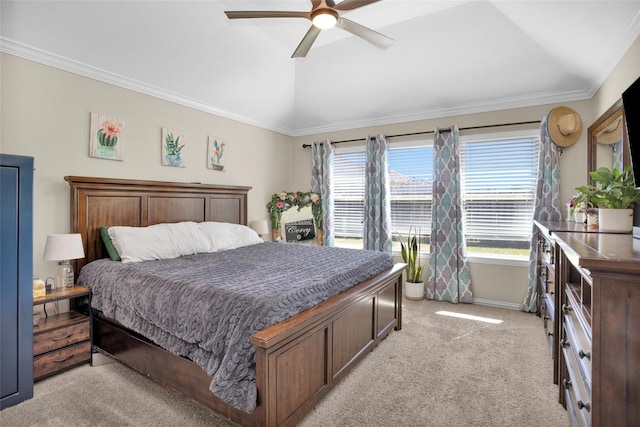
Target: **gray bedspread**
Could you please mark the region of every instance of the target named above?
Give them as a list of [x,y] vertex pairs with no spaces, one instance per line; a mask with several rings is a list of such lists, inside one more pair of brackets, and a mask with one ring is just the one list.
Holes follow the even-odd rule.
[[393,262],[388,255],[380,252],[275,243],[264,243],[221,252],[180,257],[175,259],[123,264],[105,259],[88,263],[80,272],[77,282],[93,289],[92,306],[126,327],[143,335],[172,353],[189,358],[204,369],[213,379],[209,389],[228,404],[247,412],[253,411],[256,405],[255,350],[248,340],[252,334],[315,305],[391,267]]

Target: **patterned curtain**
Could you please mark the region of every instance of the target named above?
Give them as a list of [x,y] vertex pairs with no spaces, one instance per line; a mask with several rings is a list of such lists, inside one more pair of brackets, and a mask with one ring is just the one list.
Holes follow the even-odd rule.
[[442,301],[472,303],[471,283],[469,271],[466,261],[466,247],[463,235],[462,207],[460,177],[459,134],[458,126],[453,126],[449,132],[436,127],[434,141],[434,182],[432,208],[430,252],[429,268],[426,294],[426,298]]
[[[536,196],[534,202],[534,209],[533,220],[539,220],[552,221],[561,219],[559,204],[559,181],[558,152],[548,133],[547,126],[547,116],[541,120],[540,131],[540,149],[538,165]],[[536,272],[537,268],[538,248],[535,232],[535,226],[531,244],[528,275],[528,292],[521,307],[521,311],[537,312],[537,277]]]
[[367,137],[366,150],[365,178],[364,213],[364,249],[382,251],[392,255],[392,243],[389,171],[388,170],[388,142],[383,135],[373,137]]
[[334,246],[334,206],[333,183],[334,157],[334,149],[330,141],[313,142],[311,147],[312,151],[312,172],[311,191],[319,194],[321,198],[322,210],[322,217],[323,245],[330,246]]

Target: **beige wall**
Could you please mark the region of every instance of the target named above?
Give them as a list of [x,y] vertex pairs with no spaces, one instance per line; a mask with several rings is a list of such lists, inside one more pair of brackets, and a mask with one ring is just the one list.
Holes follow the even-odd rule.
[[[273,192],[284,190],[304,190],[310,187],[310,150],[301,148],[303,143],[329,138],[335,140],[362,138],[369,134],[394,134],[433,130],[437,126],[447,127],[453,124],[463,127],[500,123],[539,120],[557,105],[549,105],[411,122],[293,138],[93,80],[2,53],[1,71],[0,152],[35,157],[34,222],[34,272],[42,276],[51,275],[55,266],[41,259],[47,234],[69,232],[69,190],[63,176],[74,175],[245,185],[254,186],[249,195],[249,219],[267,219],[265,205]],[[587,175],[586,136],[588,125],[619,98],[622,92],[640,74],[640,41],[637,40],[592,100],[562,104],[577,110],[584,121],[584,131],[577,143],[565,149],[560,159],[561,179],[560,200],[568,200],[575,187],[584,184]],[[472,263],[471,268],[474,297],[481,301],[517,306],[526,294],[527,267]],[[89,118],[91,112],[125,118],[125,160],[121,162],[88,158]],[[187,131],[186,168],[173,168],[160,166],[160,134],[162,126]],[[225,156],[225,172],[213,172],[205,167],[206,137],[210,133],[229,140]]]
[[[274,191],[289,187],[290,171],[278,165],[289,164],[291,137],[134,92],[12,56],[4,53],[1,58],[2,100],[2,128],[0,138],[0,152],[35,157],[34,220],[34,273],[47,277],[53,273],[56,263],[41,261],[47,234],[70,232],[69,187],[62,177],[69,175],[126,178],[252,186],[249,196],[249,219],[268,219],[265,205]],[[124,136],[125,150],[123,162],[88,157],[90,116],[91,111],[125,119]],[[187,133],[187,145],[184,152],[187,168],[161,167],[161,127],[183,130]],[[206,141],[209,134],[225,137],[228,142],[224,155],[225,172],[216,172],[206,168]]]

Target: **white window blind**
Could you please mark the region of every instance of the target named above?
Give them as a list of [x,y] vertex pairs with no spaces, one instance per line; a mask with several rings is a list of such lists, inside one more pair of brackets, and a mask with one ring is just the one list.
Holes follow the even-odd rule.
[[[417,147],[415,143],[407,147],[399,144],[395,147],[391,147],[389,154],[389,166],[391,202],[392,232],[406,234],[411,226],[420,228],[423,235],[428,236],[430,232],[433,150],[431,145],[423,141]],[[364,169],[365,159],[364,146],[357,150],[336,148],[334,167],[334,183],[335,205],[334,230],[337,246],[352,246],[362,241],[363,228],[364,184],[365,186]]]
[[478,245],[492,247],[528,247],[532,230],[531,224],[536,186],[538,143],[538,137],[517,138],[475,141],[469,141],[461,143],[462,192],[463,196],[465,237],[469,246]]
[[358,240],[362,241],[363,231],[362,225],[363,221],[364,187],[364,174],[365,154],[363,148],[357,152],[336,148],[334,160],[334,235],[337,240],[335,246],[339,246],[347,240]]
[[419,228],[422,236],[430,236],[433,175],[433,147],[429,141],[429,145],[418,147],[399,148],[394,147],[390,148],[389,157],[392,229],[395,233],[407,234],[410,227]]

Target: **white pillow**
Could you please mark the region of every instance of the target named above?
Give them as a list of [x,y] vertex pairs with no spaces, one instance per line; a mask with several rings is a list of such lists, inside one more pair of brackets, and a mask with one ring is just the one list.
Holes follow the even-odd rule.
[[219,222],[203,222],[198,224],[201,233],[205,236],[209,243],[209,251],[213,252],[237,248],[254,244],[263,243],[262,239],[255,231],[248,227],[240,224],[225,223]]
[[175,258],[179,256],[194,254],[209,251],[209,241],[203,236],[195,222],[182,222],[171,224],[159,224],[146,227],[137,227],[115,226],[109,228],[108,233],[123,263],[136,262],[147,260]]

